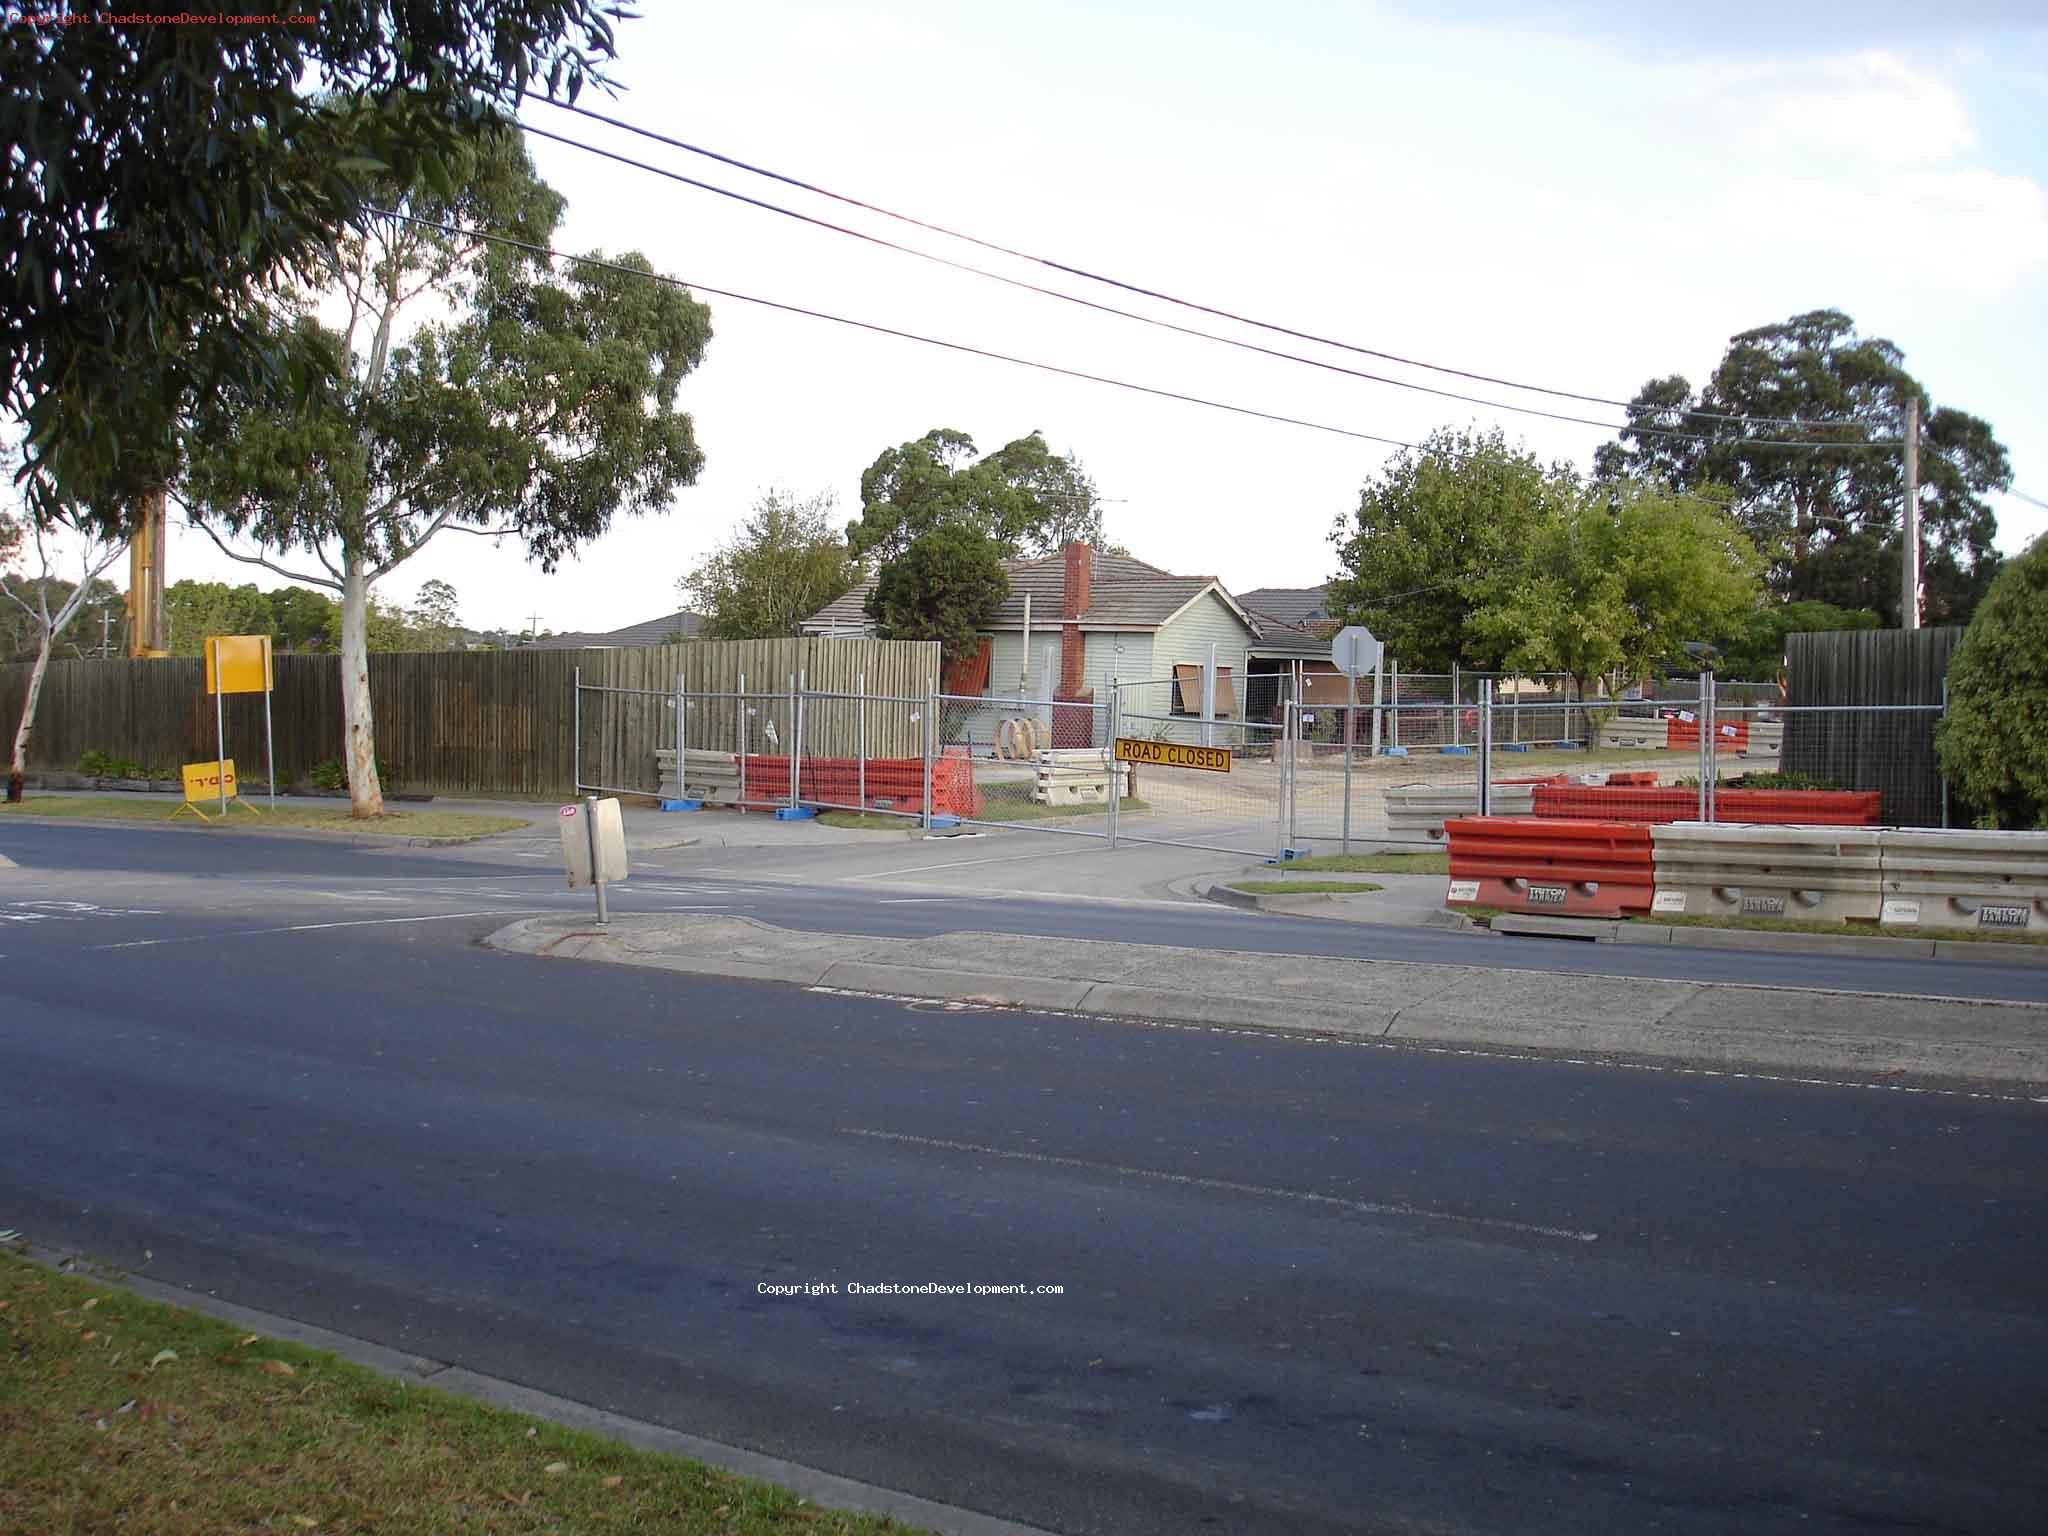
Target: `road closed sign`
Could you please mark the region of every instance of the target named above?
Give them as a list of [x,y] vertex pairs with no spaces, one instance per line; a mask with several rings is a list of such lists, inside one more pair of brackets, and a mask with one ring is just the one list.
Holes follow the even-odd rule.
[[1231,755],[1228,749],[1222,748],[1128,738],[1117,738],[1115,745],[1115,756],[1118,761],[1161,766],[1190,768],[1227,773],[1231,771]]
[[234,760],[182,764],[182,776],[185,802],[204,800],[235,799],[239,795]]

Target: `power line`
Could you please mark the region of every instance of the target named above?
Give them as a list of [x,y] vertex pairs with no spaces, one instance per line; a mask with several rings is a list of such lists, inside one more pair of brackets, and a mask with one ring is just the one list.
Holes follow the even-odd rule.
[[2044,501],[2021,491],[2013,490],[2009,494],[2040,509],[2048,510],[2048,501]]
[[[532,99],[698,156],[881,216],[1003,255],[1125,291],[1270,332],[1419,369],[1533,393],[1632,411],[1646,409],[1633,402],[1537,385],[1433,363],[1277,324],[1147,287],[977,237],[949,227],[909,215],[699,145],[693,144],[608,114],[543,95],[536,95]],[[1861,425],[1852,421],[1815,423],[1795,417],[1756,416],[1686,407],[1679,415],[1727,424],[1801,427],[1821,425]],[[1419,385],[1367,375],[1358,376],[1501,409],[1542,416],[1550,413],[1433,390]],[[677,176],[689,184],[798,218],[808,217],[704,183]],[[855,231],[841,231],[950,266],[960,264]],[[630,164],[641,163],[523,124],[530,131]],[[1669,429],[1618,427],[1608,423],[1585,422],[1612,431],[1629,430],[1705,438],[1709,434],[1688,434]],[[962,265],[964,269],[1023,287],[1033,286]],[[1851,446],[1900,446],[1900,440],[1886,439]],[[1052,290],[1034,289],[1084,305],[1089,302]],[[1201,332],[1189,332],[1236,345],[1249,345]],[[1272,353],[1317,366],[1328,366],[1290,354]],[[1554,416],[1563,421],[1586,422],[1584,418]],[[648,166],[641,166],[661,174],[674,174]],[[807,220],[821,225],[826,221]],[[1121,315],[1129,312],[1110,310]]]
[[[1022,290],[1177,333],[1364,380],[1489,408],[1593,427],[1605,433],[1633,432],[1703,441],[1714,440],[1712,434],[1640,425],[1621,425],[1483,398],[1376,374],[1226,336],[1101,303],[948,258],[738,192],[523,122],[524,131],[679,183],[861,241]],[[1752,440],[1768,446],[1815,446],[1819,443]],[[1880,446],[1876,443],[1827,441],[1826,445],[1851,447]]]
[[663,283],[667,285],[896,338],[1058,375],[1251,417],[1395,447],[1420,449],[1415,443],[1128,381],[1000,352],[689,281],[589,256],[577,255],[527,241],[365,205],[364,212],[456,235]]

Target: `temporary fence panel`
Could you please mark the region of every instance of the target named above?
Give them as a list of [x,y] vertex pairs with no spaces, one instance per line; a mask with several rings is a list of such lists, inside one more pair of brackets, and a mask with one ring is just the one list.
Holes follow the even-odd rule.
[[935,700],[934,810],[974,823],[1107,839],[1110,829],[1110,800],[1113,792],[1129,797],[1129,774],[1116,767],[1109,737],[1107,704],[999,695],[938,695]]
[[1123,708],[1121,690],[1114,725],[1113,753],[1127,774],[1128,798],[1119,809],[1115,835],[1120,842],[1182,846],[1272,857],[1281,846],[1283,789],[1289,769],[1285,725],[1239,721],[1195,721],[1193,740],[1185,717],[1142,713]]

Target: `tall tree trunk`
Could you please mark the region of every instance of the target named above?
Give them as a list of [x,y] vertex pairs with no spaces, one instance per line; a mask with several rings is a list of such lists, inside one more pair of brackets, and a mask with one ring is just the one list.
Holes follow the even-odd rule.
[[374,818],[384,813],[383,797],[376,767],[374,724],[367,666],[368,579],[361,554],[345,554],[340,651],[345,739],[345,764],[354,819]]
[[22,711],[14,740],[6,797],[7,803],[20,803],[24,795],[27,750],[36,718],[40,692],[53,651],[55,635],[46,627],[30,676]]

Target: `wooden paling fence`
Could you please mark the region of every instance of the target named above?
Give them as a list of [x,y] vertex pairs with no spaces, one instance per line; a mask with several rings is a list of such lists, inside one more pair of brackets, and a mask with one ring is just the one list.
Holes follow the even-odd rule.
[[[389,767],[388,787],[450,795],[562,796],[572,793],[576,772],[576,676],[593,685],[670,692],[680,671],[692,693],[734,693],[744,673],[750,690],[781,691],[790,673],[803,673],[811,689],[851,692],[863,676],[869,694],[920,697],[939,672],[938,646],[928,642],[795,638],[736,642],[697,641],[651,648],[376,654],[368,659],[379,759]],[[203,692],[203,663],[190,657],[148,661],[94,660],[53,662],[46,678],[29,755],[30,768],[70,769],[93,748],[158,769],[214,756],[214,701]],[[331,655],[278,655],[272,704],[279,783],[301,781],[315,766],[344,756],[339,660]],[[673,711],[616,709],[585,723],[584,768],[633,763],[629,786],[650,775],[657,748],[673,746]],[[227,748],[246,778],[260,774],[263,758],[262,708],[255,695],[227,699]],[[28,665],[0,667],[0,720],[10,739],[27,691]],[[690,714],[693,734],[699,717],[730,741],[735,725],[732,702],[706,699]]]

